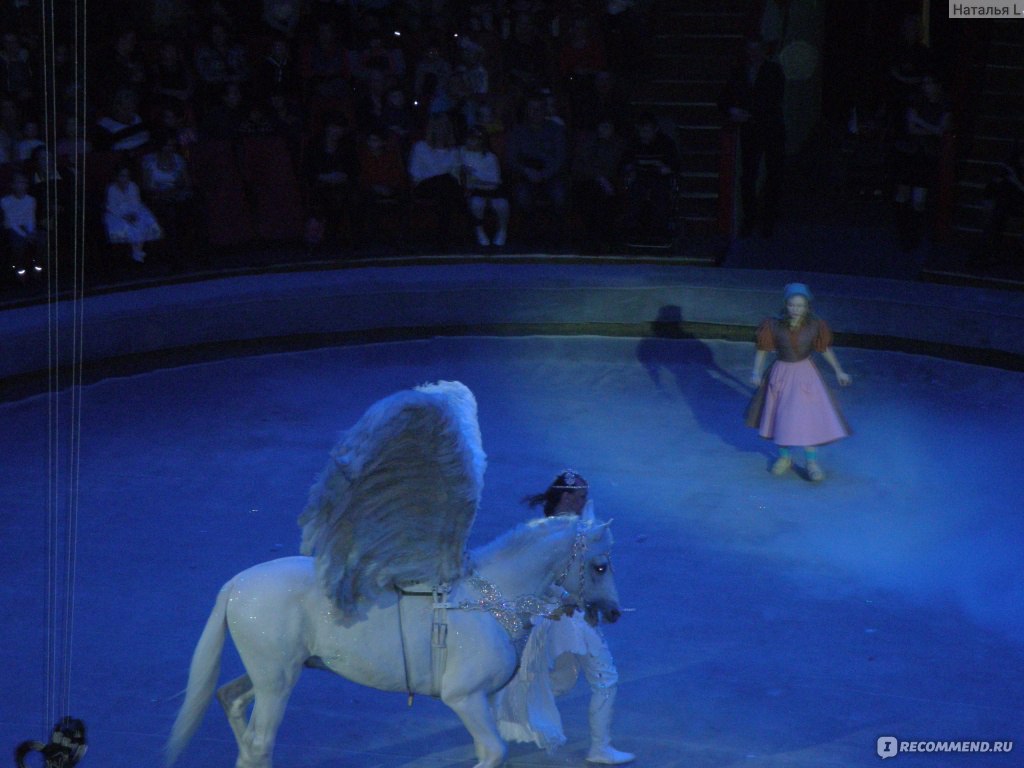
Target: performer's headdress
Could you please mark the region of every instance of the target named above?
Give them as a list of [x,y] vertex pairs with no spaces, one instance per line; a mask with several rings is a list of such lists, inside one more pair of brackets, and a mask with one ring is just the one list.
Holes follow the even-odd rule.
[[588,483],[584,478],[572,469],[566,469],[556,477],[555,481],[552,483],[551,488],[555,490],[565,491],[584,490],[588,490]]
[[787,300],[792,297],[797,295],[804,296],[809,302],[813,300],[813,296],[808,286],[803,283],[789,283],[784,288],[784,300]]

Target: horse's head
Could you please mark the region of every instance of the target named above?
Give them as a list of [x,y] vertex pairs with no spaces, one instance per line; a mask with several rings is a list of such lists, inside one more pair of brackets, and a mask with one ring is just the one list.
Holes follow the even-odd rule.
[[597,625],[602,618],[609,623],[614,623],[621,615],[611,562],[611,549],[613,541],[609,522],[600,522],[595,519],[592,500],[586,506],[578,521],[570,558],[564,574],[558,582],[569,595],[568,602],[585,611],[585,618],[591,625]]

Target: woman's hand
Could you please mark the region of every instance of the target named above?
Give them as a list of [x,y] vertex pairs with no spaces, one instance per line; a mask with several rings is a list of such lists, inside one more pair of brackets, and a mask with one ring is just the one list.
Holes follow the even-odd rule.
[[837,380],[840,386],[849,386],[852,382],[852,377],[848,374],[842,371],[837,371],[836,374]]
[[762,380],[762,374],[755,372],[751,375],[750,381],[751,385],[755,388],[759,388],[761,384]]

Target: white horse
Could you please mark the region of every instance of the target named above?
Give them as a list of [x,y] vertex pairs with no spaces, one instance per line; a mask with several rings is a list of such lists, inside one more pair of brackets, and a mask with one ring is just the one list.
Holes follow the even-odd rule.
[[[356,617],[343,615],[321,586],[312,557],[289,557],[257,565],[233,577],[222,588],[193,654],[185,699],[167,746],[168,766],[175,761],[197,729],[217,685],[222,647],[228,630],[248,673],[220,691],[239,745],[236,768],[268,768],[286,703],[304,665],[326,669],[357,683],[382,690],[439,696],[459,717],[474,739],[478,768],[497,768],[508,752],[496,725],[490,698],[513,677],[530,615],[549,612],[559,606],[550,597],[556,591],[595,621],[599,612],[610,622],[619,618],[617,595],[610,567],[611,534],[607,523],[597,523],[590,508],[581,517],[560,516],[527,522],[471,553],[467,569],[452,585],[448,597],[437,602],[430,590],[384,593]],[[459,642],[444,648],[445,631],[458,635]],[[250,701],[254,704],[247,725],[243,716]]]

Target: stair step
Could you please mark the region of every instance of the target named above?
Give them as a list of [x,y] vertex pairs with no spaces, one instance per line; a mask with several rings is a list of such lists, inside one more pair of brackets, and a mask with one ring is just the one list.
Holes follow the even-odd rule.
[[992,41],[1011,42],[1024,42],[1024,26],[1021,25],[1019,19],[989,19],[986,23],[991,25],[990,29]]
[[682,50],[678,52],[669,52],[658,55],[652,60],[648,68],[651,79],[673,78],[678,79],[701,79],[726,81],[730,75],[735,57],[725,53],[701,55]]
[[1001,167],[1000,162],[992,160],[968,158],[961,160],[958,164],[958,179],[962,181],[980,182],[985,184],[989,183],[992,179],[1000,173]]
[[1000,114],[1005,113],[1024,113],[1024,92],[1018,91],[982,91],[975,99],[973,110],[978,113]]
[[743,36],[736,34],[690,34],[667,33],[655,35],[650,41],[650,48],[653,55],[663,57],[672,57],[679,54],[695,55],[714,55],[735,58],[743,41]]
[[721,125],[708,125],[677,124],[676,129],[680,146],[686,149],[706,151],[717,150],[721,144]]
[[716,104],[712,103],[690,103],[686,104],[666,102],[634,102],[635,110],[639,112],[647,111],[669,119],[677,125],[719,125],[721,121],[721,115]]
[[983,227],[986,219],[986,212],[980,205],[964,206],[957,205],[953,212],[953,223],[958,226],[975,228],[980,231]]
[[1024,66],[1016,65],[997,65],[990,63],[984,67],[983,77],[984,88],[995,91],[1010,92],[1020,92],[1024,87]]
[[998,64],[1014,66],[1019,66],[1024,59],[1024,42],[1013,42],[993,41],[989,49],[988,60],[989,64]]
[[[700,201],[701,207],[696,207],[691,210],[682,209],[677,211],[676,218],[681,221],[696,223],[701,223],[707,225],[717,222],[718,216],[718,199],[706,201]],[[685,204],[687,201],[681,201]]]
[[751,0],[687,0],[683,2],[679,0],[666,0],[656,3],[651,13],[651,18],[655,19],[670,18],[679,14],[692,14],[713,15],[728,14],[749,17],[751,10]]
[[970,145],[970,154],[972,158],[1005,161],[1013,150],[1014,138],[1006,135],[993,135],[977,134],[969,139]]
[[662,15],[658,16],[659,23],[665,27],[684,31],[725,34],[743,34],[750,13],[744,10],[713,12],[695,12],[692,8],[690,3],[678,3],[670,10],[666,10]]
[[974,121],[975,133],[983,135],[1010,136],[1016,137],[1024,135],[1024,114],[1016,113],[991,113],[977,115]]
[[725,78],[708,80],[664,79],[647,81],[638,85],[633,94],[633,98],[639,100],[651,98],[679,101],[690,101],[717,102],[726,85]]
[[713,193],[717,199],[719,192],[719,174],[712,172],[681,172],[679,176],[680,192],[684,194]]
[[721,160],[721,154],[718,150],[690,151],[684,146],[680,154],[681,167],[684,171],[691,172],[697,172],[718,173]]

